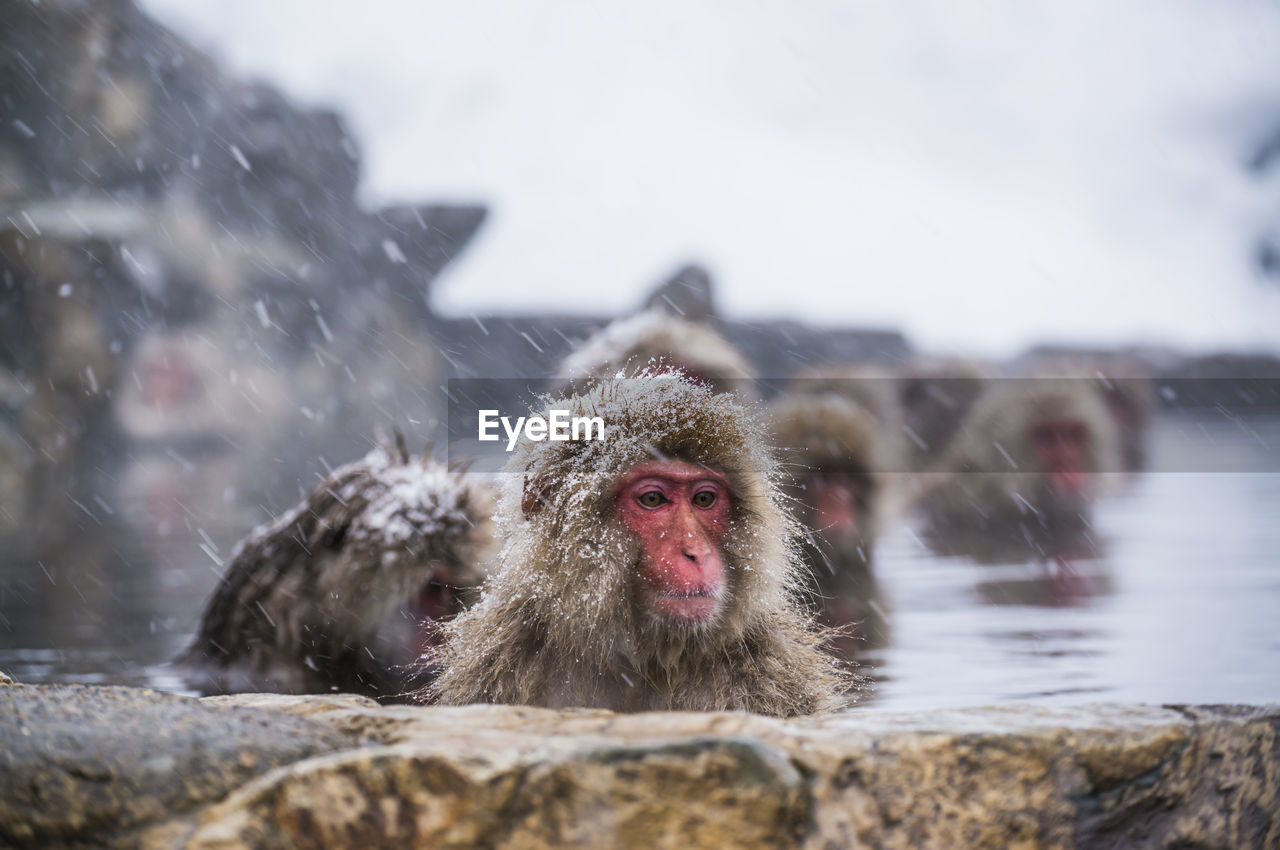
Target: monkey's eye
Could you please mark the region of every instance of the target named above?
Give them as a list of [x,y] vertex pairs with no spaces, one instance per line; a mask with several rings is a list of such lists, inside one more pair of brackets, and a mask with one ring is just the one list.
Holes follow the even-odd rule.
[[643,507],[651,509],[656,508],[663,504],[666,500],[662,493],[656,490],[651,490],[638,495],[637,500]]
[[700,491],[693,496],[691,500],[695,506],[703,509],[708,508],[715,503],[717,496],[713,491]]

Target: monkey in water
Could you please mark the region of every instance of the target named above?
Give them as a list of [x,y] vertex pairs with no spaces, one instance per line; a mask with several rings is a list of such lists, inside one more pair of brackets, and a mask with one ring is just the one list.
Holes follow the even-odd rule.
[[809,589],[821,624],[838,630],[830,645],[844,657],[853,657],[859,649],[883,647],[889,635],[882,597],[872,569],[874,546],[886,513],[889,474],[901,468],[901,450],[895,426],[897,419],[889,378],[859,368],[829,369],[800,375],[770,406],[771,430],[793,481],[784,491],[791,497],[799,521],[806,530],[802,550],[810,578]]
[[945,358],[941,359],[919,358],[900,370],[897,377],[897,395],[900,405],[905,467],[914,471],[929,469],[939,462],[971,408],[987,387],[988,380],[982,367],[971,361]]
[[656,308],[611,323],[589,338],[564,360],[559,370],[560,379],[569,383],[570,387],[593,380],[667,371],[677,372],[697,383],[705,383],[718,392],[732,391],[745,394],[744,398],[754,399],[754,391],[746,384],[752,377],[751,366],[742,354],[710,326],[674,317]]
[[548,409],[604,419],[605,438],[591,441],[527,442],[517,449],[496,518],[506,546],[478,604],[443,627],[447,636],[437,656],[443,669],[424,697],[448,704],[483,702],[619,710],[740,710],[778,716],[807,714],[840,706],[852,679],[821,646],[823,637],[793,597],[801,579],[796,527],[780,504],[775,465],[761,426],[731,394],[720,394],[674,373],[597,383],[580,394],[548,404]]
[[480,476],[463,474],[428,458],[410,458],[401,440],[395,448],[377,447],[362,460],[333,471],[302,503],[239,543],[226,572],[208,602],[195,639],[176,661],[196,686],[207,694],[258,691],[292,693],[351,692],[395,702],[421,687],[434,672],[418,662],[435,637],[434,622],[456,614],[470,601],[483,577],[481,566],[491,554],[493,494]]
[[1115,425],[1095,382],[1061,377],[996,381],[974,404],[937,468],[923,477],[917,505],[923,517],[923,539],[937,553],[966,555],[983,562],[1008,562],[1032,559],[1093,557],[1098,551],[1092,528],[1092,508],[1097,496],[1121,468],[1120,447]]

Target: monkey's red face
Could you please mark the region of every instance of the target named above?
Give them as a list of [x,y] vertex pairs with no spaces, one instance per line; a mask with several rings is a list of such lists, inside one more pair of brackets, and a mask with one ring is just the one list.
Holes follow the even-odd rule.
[[164,407],[180,404],[194,398],[201,390],[199,377],[185,354],[176,347],[146,361],[140,368],[139,384],[142,389],[143,400],[148,404]]
[[861,522],[859,499],[861,487],[858,477],[846,472],[832,472],[812,475],[806,484],[813,509],[813,524],[816,529],[831,537],[837,537],[858,532]]
[[731,497],[727,479],[716,470],[681,461],[661,461],[638,466],[620,480],[615,496],[619,520],[637,536],[641,549],[640,580],[647,610],[661,617],[692,625],[711,622],[720,612],[725,600],[726,572],[721,543],[731,520]]
[[1077,419],[1051,419],[1036,423],[1031,430],[1032,444],[1041,467],[1048,475],[1055,489],[1065,493],[1079,493],[1084,489],[1088,477],[1087,463],[1090,438],[1087,426]]

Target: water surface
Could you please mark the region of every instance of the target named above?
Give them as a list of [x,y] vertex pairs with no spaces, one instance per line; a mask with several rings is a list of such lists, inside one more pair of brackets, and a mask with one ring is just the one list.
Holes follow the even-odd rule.
[[[1091,562],[988,565],[928,553],[906,522],[893,527],[877,551],[877,569],[889,615],[890,644],[866,659],[873,690],[863,702],[867,710],[912,709],[1025,701],[1058,703],[1112,700],[1154,702],[1280,702],[1280,471],[1280,419],[1239,420],[1209,413],[1164,416],[1152,428],[1151,467],[1161,471],[1136,474],[1101,502],[1095,520],[1105,555]],[[161,666],[189,641],[203,603],[233,545],[249,529],[205,527],[191,514],[161,535],[125,531],[129,506],[115,506],[34,553],[0,552],[0,668],[21,681],[143,684],[180,691],[183,683]]]

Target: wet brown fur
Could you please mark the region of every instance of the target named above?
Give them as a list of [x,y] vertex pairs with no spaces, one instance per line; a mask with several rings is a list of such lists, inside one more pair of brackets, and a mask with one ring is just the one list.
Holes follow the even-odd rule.
[[[417,624],[408,620],[407,607],[429,579],[460,589],[460,601],[484,579],[479,566],[492,546],[492,492],[478,477],[449,471],[428,458],[410,458],[401,443],[397,448],[379,448],[360,461],[333,471],[305,500],[274,523],[259,528],[239,544],[224,575],[204,610],[197,637],[178,660],[205,692],[263,691],[297,693],[344,691],[393,700],[425,682],[412,641]],[[398,504],[397,484],[416,496]],[[427,481],[419,495],[412,487]]]
[[[442,654],[443,672],[425,697],[449,704],[484,702],[560,707],[581,706],[621,710],[741,710],[779,716],[807,714],[838,706],[850,680],[820,647],[821,636],[792,598],[801,570],[795,551],[796,527],[781,507],[774,464],[759,425],[734,398],[670,375],[604,383],[549,407],[605,418],[605,441],[525,443],[519,450],[496,518],[508,542],[480,603],[445,627],[448,637]],[[638,604],[640,550],[636,539],[617,519],[614,504],[615,485],[628,470],[656,458],[675,458],[716,468],[726,474],[735,505],[723,545],[728,587],[724,610],[715,622],[695,629],[659,621]],[[526,516],[529,490],[543,501]]]

